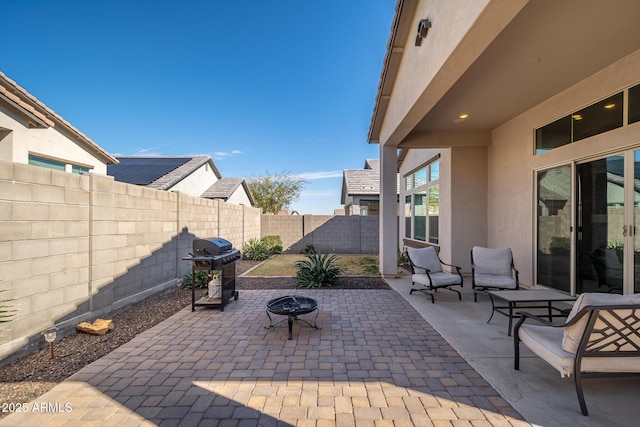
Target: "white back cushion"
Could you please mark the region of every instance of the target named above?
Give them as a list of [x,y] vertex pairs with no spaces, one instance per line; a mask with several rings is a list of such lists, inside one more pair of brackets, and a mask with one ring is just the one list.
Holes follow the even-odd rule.
[[427,267],[431,273],[442,272],[442,267],[434,247],[419,248],[407,248],[408,256],[416,267],[414,272],[417,274],[424,274],[427,272],[423,269]]
[[503,275],[511,276],[512,253],[510,248],[486,248],[477,246],[472,248],[473,254],[473,260],[475,272],[480,274]]
[[[626,305],[636,305],[640,304],[640,294],[625,295],[602,293],[582,293],[575,302],[569,315],[568,314],[567,322],[574,318],[579,311],[586,306]],[[588,316],[583,316],[580,320],[573,325],[564,328],[562,344],[563,350],[575,354],[577,351],[580,341],[588,320]],[[611,315],[605,314],[602,316],[614,325],[618,326],[620,323],[617,319],[613,319]],[[624,316],[630,313],[630,311],[620,312]],[[598,322],[598,321],[595,327],[599,327]],[[640,329],[640,324],[637,325]]]

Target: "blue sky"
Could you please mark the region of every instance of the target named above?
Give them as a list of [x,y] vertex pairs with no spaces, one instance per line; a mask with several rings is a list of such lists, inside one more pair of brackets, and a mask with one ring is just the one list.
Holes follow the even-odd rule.
[[3,19],[0,70],[113,155],[211,155],[223,177],[247,177],[286,172],[307,179],[302,196],[291,208],[305,214],[332,214],[340,205],[342,169],[360,169],[367,158],[379,158],[379,146],[366,140],[396,0],[208,0],[2,0]]

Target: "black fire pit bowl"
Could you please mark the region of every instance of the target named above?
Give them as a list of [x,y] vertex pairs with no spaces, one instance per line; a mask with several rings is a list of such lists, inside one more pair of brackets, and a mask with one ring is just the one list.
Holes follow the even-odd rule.
[[316,324],[316,320],[318,316],[317,312],[312,324],[303,319],[298,319],[297,316],[313,312],[318,310],[318,304],[316,300],[311,298],[294,295],[288,295],[270,300],[265,304],[266,308],[266,312],[270,322],[269,326],[264,328],[270,328],[285,320],[285,318],[274,324],[270,314],[271,313],[279,315],[287,316],[288,324],[288,339],[292,340],[292,328],[293,320],[299,320],[316,329],[320,329]]

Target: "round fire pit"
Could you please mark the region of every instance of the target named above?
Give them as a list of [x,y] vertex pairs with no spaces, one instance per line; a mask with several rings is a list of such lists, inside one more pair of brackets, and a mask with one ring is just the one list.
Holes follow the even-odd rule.
[[292,325],[294,319],[303,321],[310,326],[316,329],[319,329],[315,322],[319,313],[317,313],[312,324],[303,319],[298,319],[297,316],[300,315],[310,313],[318,310],[318,304],[316,300],[311,298],[294,295],[289,295],[269,300],[265,305],[268,318],[269,316],[270,324],[267,328],[275,326],[271,317],[270,313],[287,316],[288,324],[288,339],[292,340]]

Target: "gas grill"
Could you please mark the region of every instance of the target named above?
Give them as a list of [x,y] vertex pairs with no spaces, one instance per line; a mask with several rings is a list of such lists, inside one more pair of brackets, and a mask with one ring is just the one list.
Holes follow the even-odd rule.
[[192,265],[192,272],[194,279],[197,271],[207,271],[210,279],[213,279],[214,271],[220,271],[221,277],[221,291],[219,297],[213,297],[206,296],[197,302],[195,299],[195,289],[192,285],[192,311],[195,311],[196,306],[219,308],[224,312],[224,306],[231,298],[238,299],[238,293],[235,288],[235,261],[241,258],[240,251],[232,248],[232,244],[228,240],[218,237],[203,239],[194,239],[192,243],[192,252],[181,259],[191,261]]

